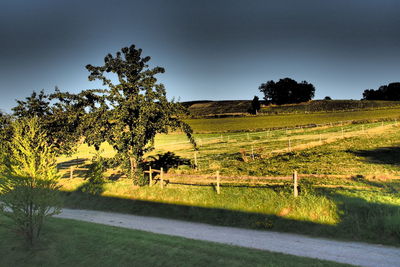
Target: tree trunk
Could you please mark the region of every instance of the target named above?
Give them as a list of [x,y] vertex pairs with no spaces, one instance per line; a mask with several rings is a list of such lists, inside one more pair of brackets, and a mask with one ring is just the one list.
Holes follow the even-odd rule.
[[131,156],[130,159],[130,170],[131,178],[134,178],[135,175],[137,170],[137,162],[135,157]]

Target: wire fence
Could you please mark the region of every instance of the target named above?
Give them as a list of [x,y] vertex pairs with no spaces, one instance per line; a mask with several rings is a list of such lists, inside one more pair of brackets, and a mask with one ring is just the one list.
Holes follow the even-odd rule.
[[[378,122],[366,123],[362,123],[351,120],[292,127],[287,127],[279,129],[256,132],[234,133],[227,133],[211,136],[213,137],[195,137],[197,143],[199,147],[200,151],[204,148],[208,149],[213,147],[221,149],[235,147],[246,150],[252,150],[252,154],[261,150],[268,151],[268,153],[287,152],[296,149],[303,149],[308,146],[313,146],[342,138],[356,136],[369,133],[375,129],[387,126],[397,126],[397,118],[391,121],[383,120]],[[156,144],[156,150],[167,149],[171,147],[175,149],[187,149],[178,146],[191,145],[189,141],[181,141],[179,142],[173,142],[165,144]]]

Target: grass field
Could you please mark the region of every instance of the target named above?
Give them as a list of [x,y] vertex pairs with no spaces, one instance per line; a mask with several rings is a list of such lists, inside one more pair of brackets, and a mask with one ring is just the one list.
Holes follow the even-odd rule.
[[[322,112],[331,112],[347,110],[385,109],[386,108],[400,107],[400,101],[396,101],[362,100],[364,101],[356,100],[313,100],[308,102],[296,104],[276,105],[270,105],[262,108],[260,112],[266,114],[282,114],[299,113]],[[227,100],[225,101],[201,101],[183,102],[182,104],[187,107],[192,117],[210,117],[248,115],[249,109],[251,106],[251,100]]]
[[[311,178],[302,180],[300,185],[301,197],[297,198],[292,197],[292,188],[290,184],[251,187],[245,186],[224,186],[218,196],[212,186],[198,186],[168,185],[164,190],[158,187],[134,187],[130,180],[120,178],[116,181],[108,180],[101,188],[102,195],[92,195],[81,193],[79,189],[85,182],[82,178],[62,179],[61,183],[66,191],[65,198],[67,207],[106,210],[205,222],[215,224],[293,232],[313,235],[396,245],[400,245],[400,180],[391,179],[400,176],[400,165],[398,165],[400,132],[398,126],[388,125],[374,133],[365,133],[298,151],[273,154],[269,157],[255,159],[244,163],[233,144],[219,149],[219,155],[213,149],[201,151],[199,158],[201,169],[197,171],[187,167],[170,170],[171,174],[176,173],[190,174],[197,173],[209,173],[219,170],[221,174],[239,176],[290,175],[294,169],[303,174],[344,175],[348,178]],[[309,131],[325,131],[329,134],[330,128],[316,128]],[[181,155],[193,153],[183,148]],[[216,150],[222,144],[209,144]],[[315,188],[310,184],[324,186]],[[360,127],[360,125],[349,125],[349,127]],[[301,137],[305,132],[299,131]]]
[[17,238],[15,234],[6,230],[11,227],[10,220],[0,217],[0,266],[142,266],[242,266],[246,265],[257,266],[349,266],[347,265],[287,255],[207,242],[167,236],[120,228],[62,219],[50,219],[45,229],[41,242],[33,249],[27,250],[21,240]]
[[367,110],[349,111],[324,113],[298,114],[273,115],[263,116],[238,117],[230,118],[198,119],[187,119],[186,121],[193,129],[195,133],[214,133],[229,132],[254,131],[274,128],[291,127],[302,125],[319,124],[351,120],[363,120],[367,121],[391,118],[399,118],[400,108],[393,108],[391,109]]
[[[197,158],[200,169],[195,170],[188,165],[170,169],[167,174],[172,177],[176,174],[183,175],[183,180],[190,184],[190,174],[203,175],[214,174],[217,169],[224,176],[244,177],[249,176],[288,176],[296,169],[302,175],[312,174],[328,176],[324,177],[304,178],[300,183],[300,198],[293,198],[292,184],[284,182],[256,186],[223,184],[220,195],[216,195],[215,188],[209,185],[199,186],[169,184],[164,190],[158,187],[133,187],[131,181],[115,174],[115,170],[109,170],[105,184],[97,191],[101,195],[93,195],[81,192],[87,183],[83,178],[84,170],[77,170],[73,179],[62,179],[66,207],[105,210],[204,222],[214,224],[292,232],[312,235],[395,245],[400,246],[400,165],[398,160],[400,156],[400,125],[392,121],[359,124],[329,125],[320,127],[245,133],[195,134],[196,138],[202,142]],[[187,145],[182,134],[175,133],[168,135],[161,135],[156,138],[156,149],[151,155],[171,151],[183,158],[193,160],[193,148]],[[68,158],[60,158],[60,162],[67,161],[73,164],[75,157],[82,160],[91,157],[91,149],[82,145],[77,155]],[[110,156],[115,152],[105,143],[103,156]],[[249,155],[252,146],[255,154],[254,161]],[[289,137],[291,139],[292,151],[287,150]],[[67,168],[63,168],[64,177],[69,177]],[[249,158],[246,162],[243,158],[243,149]],[[345,177],[334,179],[333,175]]]

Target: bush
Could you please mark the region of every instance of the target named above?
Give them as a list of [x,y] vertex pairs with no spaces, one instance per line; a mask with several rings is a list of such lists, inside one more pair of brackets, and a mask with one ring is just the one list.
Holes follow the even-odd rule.
[[85,176],[85,179],[88,181],[82,185],[79,189],[83,192],[95,195],[99,195],[99,194],[103,193],[104,189],[103,187],[104,183],[104,173],[106,170],[107,161],[103,158],[100,156],[100,152],[93,157],[92,162],[89,166],[88,171]]
[[61,204],[58,192],[57,180],[59,177],[57,173],[55,157],[53,147],[48,145],[45,131],[41,129],[39,121],[36,117],[32,119],[15,121],[12,126],[13,134],[11,139],[2,143],[9,148],[6,153],[2,152],[1,158],[2,162],[5,167],[1,174],[0,183],[0,194],[1,206],[0,211],[6,216],[10,217],[14,222],[18,232],[22,234],[30,245],[33,245],[40,235],[45,218],[59,213],[61,209]]
[[136,172],[135,173],[134,177],[129,177],[133,179],[133,184],[136,185],[140,186],[144,186],[149,184],[149,181],[148,176],[145,176],[143,170],[141,168],[137,168]]

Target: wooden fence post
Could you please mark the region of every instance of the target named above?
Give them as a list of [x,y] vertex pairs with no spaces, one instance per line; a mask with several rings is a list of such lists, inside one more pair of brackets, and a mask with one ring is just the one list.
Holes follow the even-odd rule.
[[291,150],[291,140],[289,137],[288,142],[288,152],[292,151]]
[[216,171],[216,188],[217,194],[220,194],[220,178],[219,171]]
[[70,169],[70,179],[74,178],[73,177],[74,168],[71,164]]
[[382,126],[384,126],[384,122],[382,121],[381,125],[382,123]]
[[149,170],[149,186],[151,187],[153,182],[152,179],[152,169],[150,165]]
[[322,143],[322,138],[320,133],[319,138],[319,142]]
[[344,136],[344,131],[343,127],[341,127],[342,137]]
[[252,159],[254,162],[254,148],[253,144],[251,148],[252,150],[251,151],[252,155]]
[[293,176],[293,185],[294,193],[294,197],[297,197],[298,195],[298,182],[297,171],[294,171]]
[[248,132],[247,134],[247,140],[249,140],[250,139],[249,134]]
[[164,186],[163,173],[163,169],[161,166],[160,173],[160,187],[163,188]]

